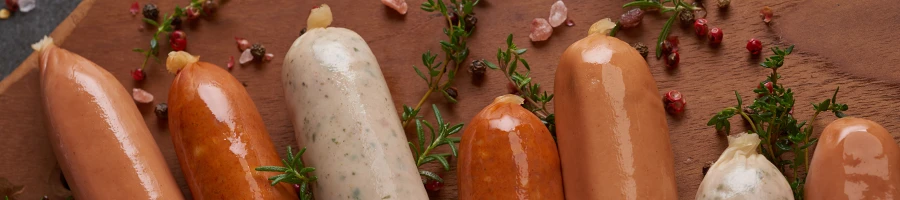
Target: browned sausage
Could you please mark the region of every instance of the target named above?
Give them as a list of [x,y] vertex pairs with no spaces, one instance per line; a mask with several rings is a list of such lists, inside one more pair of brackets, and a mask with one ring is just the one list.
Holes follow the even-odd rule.
[[572,44],[561,56],[555,79],[555,100],[558,143],[562,167],[565,192],[568,199],[677,199],[673,164],[674,160],[668,133],[664,108],[655,82],[645,61],[636,50],[623,41],[601,34],[593,34]]
[[183,199],[181,192],[170,172],[164,158],[129,93],[110,73],[94,63],[78,55],[52,45],[52,39],[46,39],[34,46],[40,53],[40,76],[45,110],[51,131],[49,136],[52,147],[76,199]]
[[169,91],[169,126],[178,157],[194,199],[296,199],[297,195],[289,184],[281,183],[273,187],[266,178],[278,174],[270,172],[258,172],[253,169],[260,166],[278,166],[282,165],[258,111],[245,89],[233,76],[219,66],[203,62],[188,63],[177,75]]
[[521,106],[523,98],[513,95],[504,95],[497,98],[473,118],[466,128],[460,143],[458,164],[459,190],[459,199],[464,200],[489,199],[496,200],[536,199],[547,200],[563,200],[562,179],[558,154],[555,143],[548,130],[536,116]]
[[811,161],[804,192],[806,198],[811,200],[826,199],[893,199],[900,198],[900,149],[890,134],[880,125],[872,121],[864,119],[847,117],[833,121],[824,129],[817,144]]

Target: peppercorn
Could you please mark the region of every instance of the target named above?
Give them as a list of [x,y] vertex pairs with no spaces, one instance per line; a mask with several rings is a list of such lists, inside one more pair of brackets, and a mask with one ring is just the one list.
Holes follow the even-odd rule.
[[646,58],[649,52],[649,48],[647,46],[640,42],[638,42],[633,44],[632,43],[632,47],[634,47],[641,55],[641,56]]
[[168,110],[167,103],[160,103],[155,106],[155,111],[154,111],[157,117],[162,119],[166,119],[168,115]]
[[692,24],[694,20],[694,14],[692,11],[688,10],[684,10],[679,13],[679,18],[682,24],[682,26],[684,26],[686,27]]
[[300,32],[300,36],[301,36],[307,32],[307,28],[305,26]]
[[714,163],[714,162],[709,161],[711,162],[709,162],[705,163],[703,167],[702,168],[702,174],[705,176],[710,168],[711,168]]
[[457,15],[456,12],[449,12],[448,14],[451,24],[455,26],[458,25],[459,20]]
[[256,43],[258,44],[253,44],[250,49],[251,50],[251,54],[256,60],[260,60],[265,56],[266,52],[266,50],[264,46],[260,44]]
[[476,76],[482,76],[484,75],[486,71],[486,67],[484,61],[482,60],[473,60],[470,66],[468,71],[471,73]]
[[150,3],[146,3],[143,8],[142,13],[144,17],[149,19],[154,20],[158,19],[159,13],[158,7],[154,4]]
[[727,8],[729,6],[730,2],[730,0],[717,0],[717,4],[720,9]]
[[17,11],[18,7],[18,0],[5,0],[6,7],[9,11],[7,12],[13,12]]
[[684,110],[686,103],[686,102],[681,93],[676,90],[673,90],[666,93],[663,99],[663,101],[665,105],[667,111],[672,114],[680,114]]
[[175,28],[173,29],[180,30],[181,28],[182,21],[181,17],[174,17],[170,25]]
[[706,36],[709,31],[708,25],[708,21],[706,19],[702,18],[695,20],[694,25],[695,32],[697,36]]
[[761,41],[755,38],[751,38],[748,42],[746,46],[746,49],[753,55],[759,55],[762,50],[762,45]]
[[432,192],[436,192],[440,190],[443,186],[443,183],[429,178],[425,183],[425,187],[427,191]]
[[678,67],[678,64],[680,60],[680,57],[678,51],[674,51],[672,52],[666,56],[665,63],[668,68],[672,68],[673,69]]
[[144,71],[141,69],[139,68],[132,71],[131,72],[132,78],[136,81],[141,81],[145,79],[146,75]]
[[719,28],[715,27],[709,30],[709,38],[710,44],[715,45],[717,45],[721,43],[723,39],[723,31]]
[[450,97],[454,99],[456,99],[458,96],[458,90],[454,87],[449,87],[445,89],[444,88],[444,92]]
[[467,15],[464,20],[465,22],[465,27],[467,31],[471,30],[475,27],[477,23],[477,19],[474,14],[475,13],[470,13],[472,14]]
[[202,8],[202,9],[205,15],[210,17],[214,15],[217,10],[218,6],[218,4],[212,0],[207,0],[203,3]]

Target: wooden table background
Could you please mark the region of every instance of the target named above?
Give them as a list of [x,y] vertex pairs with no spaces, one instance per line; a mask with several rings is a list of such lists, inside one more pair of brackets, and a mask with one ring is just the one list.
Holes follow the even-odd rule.
[[[727,10],[716,9],[714,0],[706,0],[710,26],[723,28],[725,35],[721,47],[711,47],[702,39],[697,39],[689,28],[674,27],[672,35],[681,36],[681,63],[678,69],[666,71],[661,60],[650,58],[648,62],[662,94],[670,90],[681,90],[688,102],[684,115],[668,117],[680,199],[692,199],[702,178],[701,169],[705,162],[714,161],[726,146],[725,139],[704,123],[721,108],[735,104],[732,90],[739,90],[749,100],[751,91],[769,72],[757,64],[772,53],[765,50],[762,57],[751,57],[745,49],[746,40],[754,37],[762,40],[765,48],[796,44],[795,53],[788,57],[782,72],[784,85],[795,89],[798,106],[797,116],[811,115],[812,106],[805,103],[820,101],[831,95],[835,87],[842,86],[838,99],[850,105],[849,115],[866,118],[882,123],[898,140],[900,132],[897,119],[900,114],[900,72],[896,68],[900,55],[900,33],[900,4],[882,0],[807,0],[803,1],[735,0]],[[415,104],[426,89],[410,67],[420,64],[420,55],[427,50],[439,52],[438,40],[447,40],[440,29],[446,26],[440,16],[417,9],[424,0],[409,0],[410,9],[407,15],[400,15],[375,0],[359,1],[286,0],[270,1],[231,0],[222,4],[216,18],[186,26],[190,52],[202,56],[203,60],[225,66],[229,56],[240,57],[232,37],[238,36],[263,44],[277,57],[272,62],[235,67],[232,74],[247,85],[247,89],[263,117],[274,142],[283,157],[285,145],[297,146],[286,111],[280,77],[281,60],[304,26],[310,8],[321,3],[329,3],[336,17],[333,26],[350,28],[366,39],[381,65],[398,110],[402,104]],[[163,64],[152,63],[147,70],[148,79],[140,83],[131,80],[129,71],[140,66],[143,57],[129,50],[138,47],[145,48],[153,32],[137,30],[143,21],[127,12],[132,1],[85,0],[53,34],[64,48],[79,54],[106,68],[127,88],[140,87],[154,94],[157,100],[152,104],[138,104],[144,117],[185,195],[190,196],[175,155],[165,120],[156,119],[152,105],[165,101],[173,76],[165,72]],[[68,194],[59,187],[58,168],[46,137],[47,131],[41,102],[36,56],[32,55],[12,74],[0,83],[0,176],[27,187],[20,199],[36,199],[44,195],[58,197]],[[525,56],[533,68],[534,80],[552,91],[554,72],[560,55],[568,45],[583,37],[593,22],[606,17],[616,18],[625,11],[619,7],[629,0],[566,0],[570,18],[576,22],[574,27],[558,26],[549,42],[530,43],[528,36],[531,19],[538,17],[547,17],[553,0],[484,0],[475,10],[478,17],[478,28],[470,39],[471,59],[493,59],[497,48],[503,46],[507,34],[515,34],[514,42],[529,50]],[[461,73],[454,84],[460,91],[459,104],[450,104],[437,94],[428,99],[426,106],[436,102],[451,123],[465,123],[496,96],[507,93],[506,82],[498,72],[491,71],[482,82],[473,81],[469,73]],[[639,27],[620,32],[619,37],[628,42],[654,43],[666,17],[649,13]],[[455,169],[442,173],[448,183],[443,190],[430,196],[435,199],[456,199]],[[774,22],[767,26],[759,19],[758,12],[764,6],[771,6],[775,12]],[[176,4],[185,5],[187,0],[149,0],[170,13]],[[817,132],[835,117],[827,115],[815,122]],[[433,119],[431,110],[424,112],[427,119]],[[436,165],[428,165],[430,169],[441,171]],[[169,52],[168,45],[163,45],[162,52]],[[408,140],[416,136],[407,130]]]

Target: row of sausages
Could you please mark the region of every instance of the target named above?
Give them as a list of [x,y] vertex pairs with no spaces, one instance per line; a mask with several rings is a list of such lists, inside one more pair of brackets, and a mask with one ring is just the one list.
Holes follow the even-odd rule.
[[[600,34],[592,34],[570,46],[562,55],[556,75],[557,144],[536,116],[520,106],[522,99],[515,96],[501,96],[474,117],[464,131],[459,149],[459,199],[677,199],[673,157],[664,111],[657,88],[646,63],[636,50],[620,40]],[[358,34],[347,28],[313,28],[296,40],[285,57],[282,80],[288,108],[299,145],[310,148],[302,159],[318,169],[313,173],[319,178],[313,189],[317,199],[427,199],[386,83],[373,53]],[[50,39],[35,45],[40,54],[41,86],[52,132],[49,140],[77,199],[183,199],[182,194],[137,109],[124,88],[111,74],[84,58],[53,45]],[[294,199],[298,196],[288,184],[270,185],[268,178],[277,174],[255,171],[256,166],[282,165],[258,111],[246,91],[236,79],[220,67],[212,64],[189,59],[173,69],[177,74],[169,92],[169,125],[178,158],[194,199]],[[807,190],[830,197],[846,197],[851,189],[863,197],[892,197],[898,194],[900,170],[896,167],[900,150],[884,129],[871,122],[840,120],[823,132],[820,148],[813,161]]]

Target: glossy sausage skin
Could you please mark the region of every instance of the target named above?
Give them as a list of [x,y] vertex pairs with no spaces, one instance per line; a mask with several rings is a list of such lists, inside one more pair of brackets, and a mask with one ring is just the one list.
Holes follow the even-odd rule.
[[305,162],[317,169],[312,173],[319,178],[313,190],[318,199],[428,199],[403,130],[387,85],[375,56],[363,38],[351,30],[342,28],[315,28],[308,31],[295,41],[285,57],[282,73],[286,99],[299,145],[308,149],[303,156]]
[[253,169],[260,166],[283,166],[265,128],[263,121],[254,104],[243,86],[228,72],[213,64],[202,62],[189,64],[178,73],[170,89],[168,103],[169,125],[178,158],[194,199],[296,199],[297,195],[289,184],[281,183],[272,187],[267,178],[278,174],[270,172],[258,172]]
[[172,176],[163,156],[130,95],[126,89],[108,72],[94,63],[78,55],[51,45],[40,53],[40,74],[44,105],[51,131],[48,135],[56,156],[76,199],[183,199],[181,192]]
[[858,118],[846,117],[831,122],[823,131],[820,137],[811,160],[804,191],[806,199],[814,200],[825,199],[893,199],[900,198],[900,149],[890,134],[881,125],[869,120]]
[[505,95],[497,98],[474,117],[465,129],[460,143],[457,175],[459,179],[459,199],[464,200],[490,199],[495,200],[524,200],[528,199],[563,200],[562,176],[560,170],[560,163],[556,145],[548,130],[536,116],[521,106],[522,98],[514,95]]
[[600,34],[593,34],[572,44],[561,56],[555,79],[555,99],[557,134],[566,198],[572,199],[677,199],[673,164],[674,160],[668,133],[664,108],[655,82],[645,61],[636,50],[623,41]]

